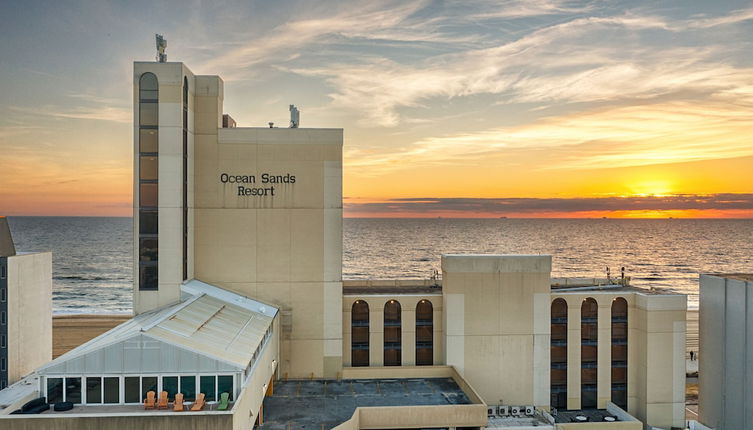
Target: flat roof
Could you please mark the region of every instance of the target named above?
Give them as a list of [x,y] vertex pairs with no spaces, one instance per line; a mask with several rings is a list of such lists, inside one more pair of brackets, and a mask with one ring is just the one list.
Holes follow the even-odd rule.
[[[555,417],[555,423],[587,422],[607,422],[606,417],[610,417],[614,419],[614,422],[623,421],[605,409],[586,409],[584,410],[559,410]],[[585,421],[577,418],[575,417],[585,417]]]
[[264,423],[260,428],[267,430],[286,430],[290,428],[331,428],[350,419],[357,407],[394,406],[431,406],[473,404],[452,378],[380,379],[332,380],[292,380],[275,382],[273,395],[264,398]]
[[753,282],[753,273],[708,273],[704,275],[721,277],[725,278],[738,280],[745,281],[749,281]]

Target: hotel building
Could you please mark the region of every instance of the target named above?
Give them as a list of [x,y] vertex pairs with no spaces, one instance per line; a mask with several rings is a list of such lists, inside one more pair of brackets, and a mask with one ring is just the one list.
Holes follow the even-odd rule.
[[52,359],[52,272],[50,252],[17,252],[6,217],[0,217],[0,390],[17,381]]
[[[223,112],[224,82],[217,76],[194,75],[183,63],[136,62],[134,68],[134,319],[40,367],[6,404],[6,415],[34,397],[74,404],[72,411],[0,416],[0,428],[171,428],[273,429],[306,428],[371,429],[444,428],[637,429],[653,427],[684,427],[685,329],[686,296],[636,288],[611,280],[552,279],[550,255],[442,255],[442,280],[386,280],[342,281],[342,129],[239,127]],[[148,391],[167,391],[171,406],[178,392],[189,402],[203,392],[210,404],[196,412],[144,411],[142,404]],[[230,408],[221,411],[217,399],[228,392]]]
[[753,363],[753,274],[704,274],[700,276],[699,339],[702,355],[699,359],[699,421],[709,427],[718,430],[747,429],[753,427]]

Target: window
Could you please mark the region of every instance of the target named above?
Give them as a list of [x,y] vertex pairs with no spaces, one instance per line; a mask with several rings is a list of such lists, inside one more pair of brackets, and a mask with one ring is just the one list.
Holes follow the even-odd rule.
[[66,401],[76,404],[80,404],[82,400],[81,393],[81,378],[77,377],[72,378],[68,377],[65,380],[65,393]]
[[563,409],[567,409],[567,347],[568,325],[568,309],[566,301],[561,298],[557,298],[552,302],[551,309],[551,341],[550,358],[551,362],[550,375],[550,380],[551,406],[556,408]]
[[216,391],[216,376],[200,376],[200,392],[205,393],[205,401],[213,401],[217,400]]
[[401,307],[399,302],[395,300],[390,300],[385,304],[384,311],[384,366],[401,366]]
[[613,299],[611,310],[611,324],[612,328],[611,349],[611,401],[625,410],[627,407],[627,378],[628,368],[627,364],[628,358],[628,308],[627,301],[621,297]]
[[196,376],[180,376],[180,391],[184,396],[184,400],[193,401],[196,397]]
[[217,392],[221,394],[225,392],[229,393],[229,400],[233,400],[233,394],[234,396],[233,387],[233,376],[227,375],[221,375],[217,377]]
[[182,245],[183,259],[182,272],[184,281],[188,279],[188,167],[188,113],[189,91],[187,77],[184,77],[183,88],[183,123],[182,138],[183,142],[182,149],[182,171],[183,175],[182,188],[182,224],[183,228]]
[[369,366],[369,339],[370,335],[369,328],[369,307],[366,301],[360,300],[356,300],[352,306],[351,311],[351,365],[354,367]]
[[146,265],[142,263],[140,267],[140,290],[158,290],[158,268],[155,263],[155,265]]
[[139,202],[142,207],[157,207],[158,202],[157,198],[158,190],[158,185],[151,183],[140,183],[139,198]]
[[119,385],[120,381],[120,377],[104,377],[104,403],[109,404],[120,403],[120,387]]
[[5,334],[1,334],[3,335],[0,335],[0,348],[4,348],[7,347],[7,339]]
[[5,302],[7,301],[7,292],[5,287],[1,288],[0,289],[0,301]]
[[124,403],[141,403],[140,388],[140,377],[124,377],[124,392],[125,396]]
[[139,147],[141,153],[158,153],[158,129],[141,129],[139,133]]
[[47,403],[57,403],[63,401],[63,378],[47,378]]
[[431,302],[424,299],[417,304],[416,311],[416,365],[433,365],[433,306]]
[[[140,235],[139,274],[139,290],[158,290],[157,252],[158,246],[157,236],[158,232],[158,197],[159,161],[158,153],[159,145],[159,86],[157,78],[153,73],[144,73],[139,80],[139,167],[138,171],[139,185],[139,231]],[[142,247],[144,238],[152,239],[147,248]]]
[[7,275],[6,272],[6,266],[4,265],[0,265],[0,279],[5,279]]
[[142,377],[141,384],[142,385],[141,392],[141,399],[142,403],[145,398],[146,399],[148,391],[154,391],[156,395],[158,391],[158,376],[150,376],[148,377]]
[[598,351],[598,305],[595,299],[588,298],[583,301],[581,308],[581,409],[597,408],[597,373]]
[[172,400],[175,396],[179,389],[178,384],[178,376],[166,376],[162,378],[162,391],[168,391],[168,398]]
[[157,245],[157,238],[140,238],[140,261],[157,261],[158,250]]
[[7,316],[6,311],[1,311],[0,314],[0,324],[4,325],[7,324]]
[[98,377],[87,377],[85,381],[86,385],[86,404],[97,404],[102,403],[102,378]]
[[7,358],[3,357],[1,358],[0,359],[0,371],[5,371],[7,370],[6,359]]

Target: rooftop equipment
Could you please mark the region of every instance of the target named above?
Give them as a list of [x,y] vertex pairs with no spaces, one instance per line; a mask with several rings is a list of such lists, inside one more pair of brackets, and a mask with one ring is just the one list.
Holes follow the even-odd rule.
[[163,63],[167,62],[167,56],[165,52],[167,46],[167,42],[161,34],[155,34],[157,54],[156,58],[158,62]]
[[289,104],[290,118],[290,128],[298,128],[300,123],[300,113],[296,106],[291,104],[290,106]]

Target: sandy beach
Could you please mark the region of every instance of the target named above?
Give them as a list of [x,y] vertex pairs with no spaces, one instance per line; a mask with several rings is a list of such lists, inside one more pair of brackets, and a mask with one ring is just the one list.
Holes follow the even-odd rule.
[[114,327],[129,319],[132,316],[123,314],[104,314],[100,315],[86,314],[79,314],[75,315],[55,315],[53,318],[53,359]]
[[[57,315],[53,317],[53,357],[57,357],[62,354],[120,324],[130,318],[130,315],[116,314],[81,314],[77,315]],[[697,352],[699,348],[698,335],[698,310],[688,310],[687,315],[687,334],[686,349],[688,353],[692,350]]]

